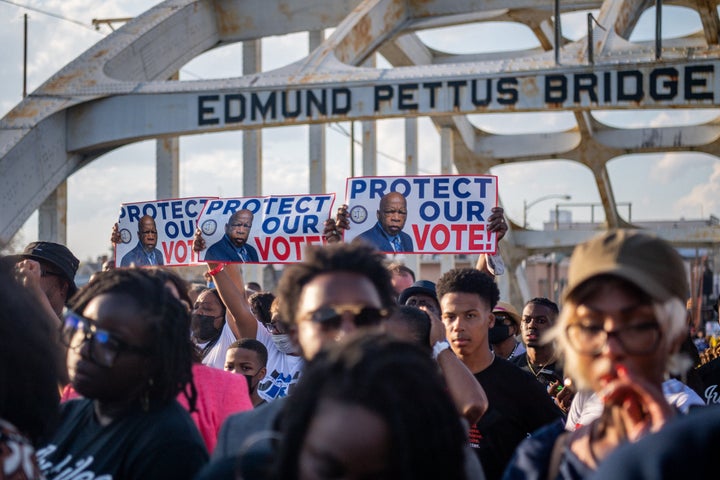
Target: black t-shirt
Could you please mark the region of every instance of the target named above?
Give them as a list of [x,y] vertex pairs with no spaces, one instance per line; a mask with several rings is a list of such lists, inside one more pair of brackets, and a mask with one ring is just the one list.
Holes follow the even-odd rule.
[[720,404],[720,356],[703,365],[696,369],[697,374],[699,375],[702,386],[702,391],[700,394],[705,403],[711,405],[716,404]]
[[106,426],[99,425],[95,417],[92,399],[71,400],[61,406],[61,422],[52,439],[36,453],[41,469],[49,480],[56,478],[85,478],[98,480],[125,479],[192,479],[209,458],[204,444],[188,413],[174,400],[166,406],[147,412],[138,409]]
[[527,353],[523,353],[509,361],[515,365],[531,374],[547,388],[553,382],[558,381],[562,384],[564,380],[562,368],[557,361],[546,365],[539,369],[532,367],[536,370],[534,372],[528,364]]
[[474,375],[485,391],[489,402],[488,410],[478,423],[471,427],[469,435],[470,445],[477,453],[488,480],[495,480],[500,478],[517,445],[533,431],[563,416],[543,387],[533,376],[507,361],[496,357],[489,367]]

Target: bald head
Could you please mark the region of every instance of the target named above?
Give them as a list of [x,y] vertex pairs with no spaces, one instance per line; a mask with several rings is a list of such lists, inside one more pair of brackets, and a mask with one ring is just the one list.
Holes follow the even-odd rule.
[[399,234],[404,227],[407,217],[407,202],[404,196],[397,192],[390,192],[382,197],[377,214],[378,221],[385,232],[389,235],[394,236]]
[[254,216],[251,210],[243,209],[235,212],[230,218],[225,228],[226,233],[231,242],[237,247],[242,247],[247,241],[252,225]]
[[139,219],[138,228],[138,236],[143,247],[147,252],[151,252],[156,247],[157,241],[157,231],[155,221],[151,216],[145,215]]

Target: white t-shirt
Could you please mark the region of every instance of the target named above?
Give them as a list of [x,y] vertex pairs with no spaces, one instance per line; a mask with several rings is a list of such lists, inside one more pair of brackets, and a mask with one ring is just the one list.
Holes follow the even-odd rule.
[[272,336],[262,324],[258,321],[256,339],[264,345],[268,351],[267,374],[260,382],[257,388],[259,396],[268,402],[287,396],[292,390],[294,385],[299,379],[303,364],[302,357],[290,355],[280,352],[273,341]]
[[[226,316],[226,320],[223,326],[220,336],[217,341],[202,360],[202,364],[223,370],[225,363],[227,349],[231,344],[237,340],[229,325],[227,315]],[[198,344],[199,349],[202,351],[208,342],[204,343]]]
[[[601,416],[603,409],[603,404],[594,392],[590,391],[580,391],[574,396],[566,421],[566,430],[572,431],[584,425],[588,424]],[[666,401],[671,405],[678,409],[681,413],[686,414],[691,406],[696,405],[705,405],[700,396],[693,390],[683,383],[675,379],[669,379],[662,383],[662,388]]]

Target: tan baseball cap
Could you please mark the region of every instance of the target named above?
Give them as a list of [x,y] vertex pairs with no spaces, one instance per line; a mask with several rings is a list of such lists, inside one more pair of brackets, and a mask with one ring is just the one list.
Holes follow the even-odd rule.
[[503,301],[499,301],[493,309],[493,313],[507,313],[518,327],[520,326],[521,317],[518,311],[509,303]]
[[686,270],[682,259],[674,247],[664,240],[653,235],[632,230],[610,230],[577,246],[571,256],[568,274],[568,284],[563,295],[564,301],[583,283],[599,275],[613,275],[629,281],[655,300],[665,301],[673,297],[685,302],[689,294]]

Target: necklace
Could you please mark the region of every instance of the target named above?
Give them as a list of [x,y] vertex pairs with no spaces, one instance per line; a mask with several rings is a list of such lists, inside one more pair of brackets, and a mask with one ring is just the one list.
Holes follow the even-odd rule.
[[543,370],[547,365],[551,364],[556,361],[555,354],[553,354],[549,360],[543,364],[539,366],[537,371],[534,369],[529,359],[529,357],[526,353],[526,361],[528,366],[530,370],[537,379],[542,372],[543,374]]
[[509,360],[513,358],[520,344],[517,342],[516,341],[515,346],[512,351],[507,358],[507,360]]

